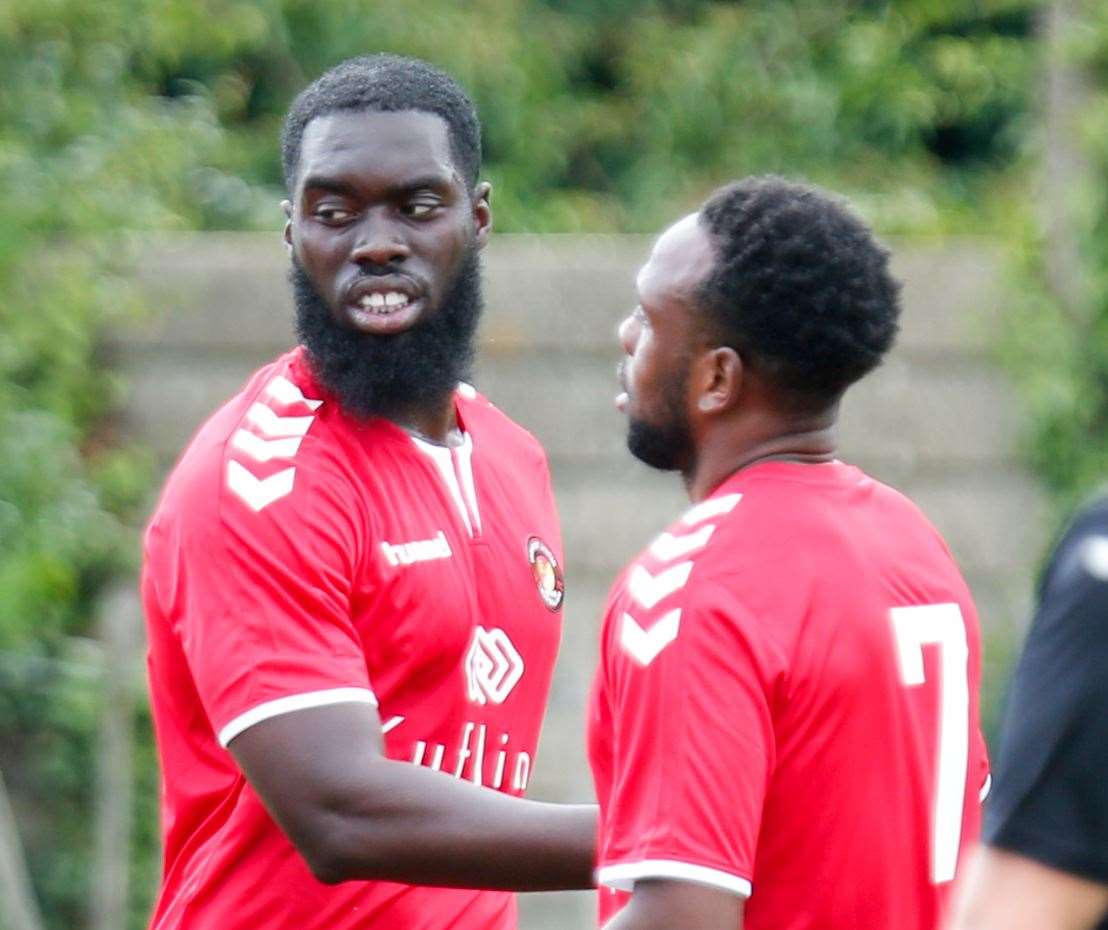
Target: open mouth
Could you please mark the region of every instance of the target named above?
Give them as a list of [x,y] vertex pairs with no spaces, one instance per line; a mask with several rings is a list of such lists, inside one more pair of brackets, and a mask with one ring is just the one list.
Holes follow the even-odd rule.
[[384,280],[362,280],[352,288],[346,303],[348,319],[355,328],[366,332],[381,333],[395,332],[406,328],[416,319],[423,304],[423,298],[417,295],[406,282]]
[[358,300],[357,306],[361,311],[380,315],[384,315],[402,310],[412,301],[409,295],[396,291],[376,292],[365,294]]

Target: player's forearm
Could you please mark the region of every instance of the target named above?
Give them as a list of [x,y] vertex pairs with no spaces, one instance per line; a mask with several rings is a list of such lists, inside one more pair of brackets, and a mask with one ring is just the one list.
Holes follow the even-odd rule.
[[698,930],[743,930],[744,900],[732,893],[685,881],[659,880],[645,880],[636,882],[631,899],[606,926],[604,930],[685,930],[692,927]]
[[1088,930],[1097,924],[1108,909],[1108,886],[1055,869],[1023,856],[999,848],[983,847],[977,851],[965,877],[952,917],[944,930]]
[[592,888],[597,809],[591,805],[561,805],[518,799],[410,764],[381,759],[372,764],[371,785],[364,784],[337,797],[333,809],[325,812],[312,831],[316,838],[303,851],[317,876],[327,881],[372,879],[431,885],[529,891]]

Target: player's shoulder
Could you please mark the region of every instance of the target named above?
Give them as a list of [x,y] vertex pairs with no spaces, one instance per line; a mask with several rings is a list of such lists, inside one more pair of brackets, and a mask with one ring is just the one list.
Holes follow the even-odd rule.
[[[1108,498],[1100,496],[1078,510],[1066,527],[1054,548],[1040,583],[1040,606],[1037,620],[1043,621],[1054,615],[1068,623],[1099,620],[1108,606]],[[1108,634],[1108,623],[1096,622],[1096,626]]]
[[[713,603],[719,590],[735,590],[735,579],[748,575],[752,560],[749,547],[741,544],[743,520],[737,514],[745,502],[744,493],[732,485],[722,487],[707,498],[691,505],[652,540],[621,575],[616,584],[618,589],[624,590],[643,607],[652,609],[659,604],[665,607],[671,594],[676,595],[686,607]],[[721,578],[727,579],[722,589],[719,584]]]
[[536,437],[502,411],[486,396],[469,383],[462,382],[458,386],[456,393],[458,408],[467,431],[474,437],[474,442],[496,446],[498,458],[514,467],[535,466],[547,467],[545,451]]
[[[1094,576],[1108,573],[1108,496],[1100,495],[1079,508],[1069,520],[1053,550],[1052,566],[1061,567],[1076,556],[1077,568],[1091,569]],[[1102,561],[1106,567],[1104,571],[1097,570]]]
[[314,384],[298,350],[293,350],[255,372],[241,389],[201,425],[168,478],[151,523],[170,521],[191,523],[261,514],[278,508],[284,511],[313,496],[305,492],[308,487],[341,485],[348,470],[342,466],[343,443],[334,435],[343,422],[332,400]]
[[744,538],[741,510],[747,502],[746,494],[729,482],[707,498],[690,506],[662,532],[627,566],[614,585],[605,622],[605,640],[614,655],[630,655],[639,665],[651,664],[654,655],[676,639],[685,645],[678,651],[695,664],[704,649],[709,656],[741,649],[763,657],[769,666],[782,667],[790,624],[783,622],[772,624],[759,623],[757,618],[772,598],[776,606],[781,606],[780,585],[766,579],[758,537]]
[[944,563],[952,561],[948,547],[933,524],[911,499],[852,465],[835,461],[814,465],[786,462],[768,462],[734,474],[708,499],[688,511],[670,528],[711,526],[711,545],[706,547],[702,561],[708,571],[720,571],[730,576],[745,570],[754,585],[762,578],[768,585],[786,569],[793,578],[828,574],[849,554],[882,558],[886,549],[909,552]]

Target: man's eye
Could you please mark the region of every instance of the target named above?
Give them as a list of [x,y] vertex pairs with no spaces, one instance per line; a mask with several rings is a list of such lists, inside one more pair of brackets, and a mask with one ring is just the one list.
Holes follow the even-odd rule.
[[404,208],[405,214],[410,217],[419,218],[430,216],[441,204],[437,201],[414,201],[406,204]]
[[315,210],[315,216],[325,223],[339,225],[350,221],[353,217],[352,211],[336,207],[320,207]]

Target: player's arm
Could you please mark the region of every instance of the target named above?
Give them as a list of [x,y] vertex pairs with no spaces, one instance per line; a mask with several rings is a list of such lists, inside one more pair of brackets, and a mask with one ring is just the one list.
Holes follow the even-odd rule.
[[347,703],[296,711],[259,722],[232,739],[228,748],[266,806],[320,880],[329,884],[354,879],[388,880],[416,884],[528,891],[592,888],[597,809],[591,805],[559,805],[516,798],[409,763],[390,760],[383,755],[377,715],[363,704]]
[[[773,644],[762,639],[753,616],[718,584],[703,578],[680,596],[658,603],[657,612],[681,609],[676,635],[644,663],[609,626],[602,649],[603,698],[612,729],[611,791],[604,789],[605,813],[598,858],[598,882],[631,896],[606,926],[606,930],[741,928],[745,900],[751,893],[751,874],[765,792],[772,764],[772,720],[767,693],[780,661]],[[655,616],[640,610],[642,626],[649,625]]]
[[630,902],[605,926],[605,930],[683,930],[690,927],[699,930],[742,930],[743,922],[744,899],[732,893],[711,887],[673,880],[643,880],[636,882]]
[[1108,886],[1043,864],[1025,856],[995,847],[982,847],[966,879],[955,916],[947,930],[1090,930],[1108,911]]
[[204,712],[219,742],[225,746],[267,809],[320,880],[391,879],[409,883],[516,889],[584,888],[592,884],[595,809],[530,802],[476,786],[413,764],[388,760],[383,754],[381,729],[362,641],[352,619],[351,586],[372,543],[344,473],[313,457],[308,443],[296,454],[294,491],[257,510],[227,483],[223,485],[217,516],[194,507],[180,517],[184,528],[150,544],[166,547],[187,572],[188,584],[169,571],[164,591],[154,586],[151,595],[168,604]]
[[1108,567],[1103,554],[1108,541],[1099,522],[1080,518],[1059,545],[1046,575],[1041,599],[1013,679],[1000,740],[1000,752],[984,830],[986,844],[978,852],[959,893],[952,930],[1086,930],[1108,914],[1108,864],[1103,826],[1108,802],[1102,779],[1103,763],[1108,756],[1108,691],[1103,670],[1108,662],[1108,638],[1103,620],[1108,611]]

